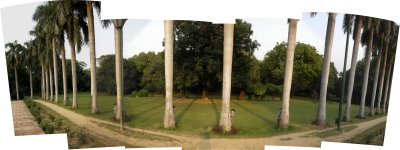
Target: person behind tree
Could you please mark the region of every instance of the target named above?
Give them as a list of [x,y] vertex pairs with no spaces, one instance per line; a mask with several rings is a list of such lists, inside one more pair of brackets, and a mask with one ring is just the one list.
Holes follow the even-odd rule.
[[281,119],[281,116],[282,108],[279,108],[279,110],[277,114],[277,117],[276,128],[279,128],[280,123]]
[[117,116],[117,105],[118,104],[114,103],[113,114],[114,112],[113,117],[114,115],[113,119],[116,120],[118,120],[115,118],[117,118],[116,114]]
[[69,98],[69,96],[67,96],[66,99],[66,106],[70,105]]
[[235,112],[235,109],[231,109],[229,118],[232,120],[234,116]]

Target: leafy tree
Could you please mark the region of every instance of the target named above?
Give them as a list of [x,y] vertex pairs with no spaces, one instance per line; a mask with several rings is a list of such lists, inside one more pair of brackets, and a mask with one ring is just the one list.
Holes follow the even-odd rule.
[[141,79],[141,85],[145,86],[143,88],[147,90],[148,92],[153,93],[157,93],[159,94],[164,93],[165,85],[164,63],[164,60],[161,54],[160,52],[158,55],[154,55],[150,62],[148,64],[143,70],[143,75]]
[[[115,75],[115,56],[113,55],[103,55],[98,59],[99,65],[97,69],[97,79],[98,91],[107,93],[108,94],[116,94],[116,90],[115,88],[116,84]],[[124,59],[123,64],[124,70],[123,68],[124,74],[124,92],[125,94],[129,94],[133,91],[138,90],[139,86],[140,79],[139,79],[137,70],[133,62],[128,60]]]
[[[208,90],[215,90],[220,89],[221,85],[222,77],[223,39],[223,25],[219,24],[213,24],[208,22],[192,21],[174,21],[174,33],[175,37],[174,46],[174,65],[175,75],[177,88],[182,91],[191,88],[197,88],[202,89],[202,97],[206,99]],[[253,41],[250,37],[252,35],[251,24],[248,23],[241,20],[237,20],[234,29],[234,36],[232,78],[233,83],[232,86],[237,89],[244,90],[248,87],[247,83],[250,76],[249,72],[250,68],[251,57],[254,51],[259,45],[257,41]]]
[[[316,48],[308,44],[298,42],[296,45],[295,50],[293,68],[292,91],[292,95],[311,96],[314,91],[318,91],[319,87],[321,71],[322,61],[322,56],[318,54]],[[272,50],[267,53],[264,59],[261,63],[260,75],[262,83],[266,84],[269,83],[276,85],[282,85],[285,66],[287,43],[285,42],[281,42],[276,45]],[[331,62],[329,81],[329,88],[333,90],[335,82],[337,78],[337,70]]]

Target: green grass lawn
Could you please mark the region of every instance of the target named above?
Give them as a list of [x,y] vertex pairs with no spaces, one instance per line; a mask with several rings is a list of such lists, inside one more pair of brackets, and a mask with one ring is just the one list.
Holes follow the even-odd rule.
[[[318,105],[317,100],[313,100],[305,98],[292,98],[290,102],[290,125],[289,129],[283,130],[279,129],[275,129],[276,117],[277,112],[281,105],[281,101],[277,100],[273,101],[249,101],[231,100],[231,108],[237,110],[233,119],[233,126],[239,129],[239,133],[235,135],[220,135],[216,134],[211,131],[213,126],[218,124],[221,110],[221,100],[217,100],[211,99],[207,102],[198,100],[174,100],[174,104],[176,108],[175,116],[177,129],[173,130],[164,130],[162,127],[164,112],[164,97],[150,97],[140,98],[125,96],[125,106],[127,113],[131,119],[126,124],[128,126],[177,134],[182,135],[194,136],[208,138],[219,138],[224,137],[235,138],[258,137],[266,137],[275,135],[321,128],[310,123],[315,119]],[[78,113],[105,120],[112,121],[113,111],[115,96],[98,94],[98,108],[100,113],[96,115],[91,113],[91,104],[90,93],[78,93],[78,104],[79,108],[74,110],[69,107],[66,107]],[[334,127],[335,125],[334,121],[337,116],[338,110],[338,103],[329,101],[327,103],[327,120],[329,126]],[[380,116],[369,117],[366,119],[360,119],[354,118],[357,114],[359,106],[354,104],[351,109],[352,111],[352,121],[348,123],[344,123],[344,125],[369,120]],[[59,101],[58,105],[62,106],[63,95],[59,95]],[[69,94],[70,100],[72,104],[72,94]]]

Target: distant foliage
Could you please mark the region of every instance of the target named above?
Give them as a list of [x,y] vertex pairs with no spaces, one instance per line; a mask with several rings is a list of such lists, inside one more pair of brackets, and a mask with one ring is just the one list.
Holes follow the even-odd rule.
[[267,89],[267,87],[261,83],[258,83],[254,85],[253,88],[254,94],[257,96],[261,96],[265,94]]
[[131,94],[132,97],[148,97],[149,96],[149,92],[147,90],[143,89],[139,90],[141,91],[133,91]]
[[[323,57],[319,55],[315,47],[304,43],[298,42],[296,43],[293,66],[293,70],[292,85],[291,90],[294,95],[299,95],[303,93],[307,93],[307,95],[312,95],[313,91],[319,91],[321,74],[322,65],[323,61]],[[285,68],[286,57],[287,43],[282,41],[281,43],[277,43],[275,47],[265,55],[265,57],[261,64],[260,70],[261,78],[262,83],[266,84],[283,85],[284,80]],[[332,90],[335,86],[335,83],[337,79],[337,71],[333,63],[331,63],[329,78],[329,83],[328,87]],[[279,93],[278,91],[273,93]]]

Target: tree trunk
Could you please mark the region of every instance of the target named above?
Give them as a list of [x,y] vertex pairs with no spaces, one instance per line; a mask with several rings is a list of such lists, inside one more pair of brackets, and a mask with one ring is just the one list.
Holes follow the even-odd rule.
[[369,115],[372,116],[376,115],[375,114],[375,102],[377,87],[379,78],[379,74],[381,61],[383,49],[379,52],[376,64],[375,71],[373,87],[371,100],[370,109]]
[[173,21],[171,20],[167,20],[169,21],[164,21],[165,42],[165,83],[166,97],[164,119],[164,128],[174,128],[175,126],[175,121],[173,109]]
[[287,128],[289,125],[289,105],[291,89],[293,70],[293,62],[295,50],[296,41],[297,23],[298,19],[289,19],[289,24],[288,41],[288,45],[286,53],[285,73],[284,78],[284,82],[282,94],[282,109],[280,121],[279,126],[281,128]]
[[320,97],[317,115],[315,122],[317,125],[321,126],[325,126],[326,124],[326,100],[328,83],[329,79],[330,65],[332,46],[334,34],[336,15],[336,13],[329,13],[326,36],[325,43],[324,59],[323,64],[322,70],[321,81]]
[[246,93],[245,93],[244,89],[241,89],[240,92],[239,98],[240,100],[244,100],[245,98]]
[[91,90],[92,102],[92,106],[91,113],[98,113],[97,100],[97,92],[96,73],[96,62],[95,43],[95,36],[93,16],[93,10],[92,3],[91,1],[87,1],[87,14],[89,39],[90,57],[90,62],[91,68],[90,66],[91,76]]
[[41,79],[42,91],[41,90],[42,94],[41,92],[42,95],[42,99],[45,100],[46,99],[45,94],[45,73],[43,63],[41,63],[41,77],[42,81]]
[[16,91],[17,100],[21,100],[19,98],[19,93],[18,80],[17,69],[15,64],[14,67],[14,73],[15,71],[14,75],[15,77]]
[[207,88],[205,87],[203,87],[202,92],[202,99],[208,100],[206,99],[208,99]]
[[29,69],[29,73],[30,83],[30,98],[32,101],[33,97],[33,92],[32,79],[32,69]]
[[76,58],[75,47],[75,43],[74,43],[70,41],[71,53],[71,60],[72,80],[73,96],[73,101],[72,108],[78,108],[77,97],[77,82],[76,65]]
[[116,71],[116,75],[117,103],[117,108],[116,119],[121,121],[120,122],[120,129],[123,130],[124,128],[124,124],[123,114],[124,110],[123,91],[123,31],[122,29],[124,24],[126,20],[122,19],[113,19],[112,21],[114,25],[115,43],[115,51]]
[[222,104],[221,115],[219,124],[223,129],[223,131],[228,132],[232,131],[231,130],[232,122],[230,114],[230,104],[231,84],[232,60],[234,31],[234,24],[224,24],[224,43],[223,70],[223,83],[222,100]]
[[58,73],[57,68],[58,70],[57,59],[58,57],[56,56],[58,56],[56,52],[56,42],[54,37],[52,38],[53,50],[53,64],[54,70],[53,68],[54,76],[54,82],[55,94],[54,92],[55,96],[55,102],[58,103]]
[[351,105],[354,82],[355,74],[357,63],[358,53],[361,36],[362,22],[362,17],[359,17],[359,18],[356,23],[355,36],[355,41],[353,46],[353,50],[351,64],[349,79],[349,81],[347,91],[346,104],[343,121],[348,122],[346,121],[350,121],[351,115],[350,117],[351,109],[350,111]]
[[[389,85],[388,92],[387,101],[386,105],[388,105],[386,107],[388,108],[390,106],[388,106],[390,102],[391,88],[392,87],[393,73],[394,67],[393,69],[394,65],[393,67],[394,64],[392,64],[392,69],[391,73],[390,77],[391,75],[389,82],[390,82]],[[388,111],[388,109],[386,109],[386,114]]]
[[386,64],[387,58],[388,46],[387,42],[385,47],[384,54],[384,55],[382,71],[380,73],[380,77],[381,77],[379,82],[381,83],[379,83],[380,87],[379,85],[378,99],[376,109],[376,113],[379,114],[381,113],[380,108],[382,106],[380,106],[382,95],[383,86],[385,77],[384,75],[385,75]]
[[383,104],[382,113],[386,113],[386,106],[388,94],[389,92],[388,93],[389,88],[390,78],[392,67],[392,65],[388,64],[390,65],[388,70],[386,74],[387,75],[386,79],[385,88],[385,92],[383,96]]
[[49,78],[50,90],[50,101],[53,101],[53,77],[51,65],[50,64],[48,65],[49,69],[49,73],[50,79]]
[[45,95],[46,98],[44,99],[49,100],[49,80],[48,82],[49,78],[49,72],[47,68],[45,72],[46,74],[45,78],[46,82],[45,80],[46,88],[45,86],[46,91],[45,93],[46,97]]
[[363,81],[361,93],[361,102],[359,111],[358,118],[365,118],[364,113],[365,102],[368,85],[369,73],[370,65],[372,53],[373,39],[374,35],[372,31],[369,36],[370,36],[369,42],[367,47],[367,51],[365,54],[365,63],[364,70]]
[[67,77],[66,73],[65,58],[65,48],[66,47],[62,46],[61,54],[62,60],[62,68],[63,84],[63,99],[64,99],[63,101],[65,106],[67,105],[66,101],[67,97]]
[[[337,122],[337,129],[340,130],[342,118],[343,118],[342,109],[342,104],[344,100],[346,95],[345,91],[346,81],[347,61],[348,55],[348,51],[350,35],[350,31],[347,31],[346,36],[345,54],[344,61],[343,69],[342,74],[342,79],[341,92],[341,96],[339,104],[339,110]],[[352,17],[351,15],[348,19],[349,23],[351,21]]]

